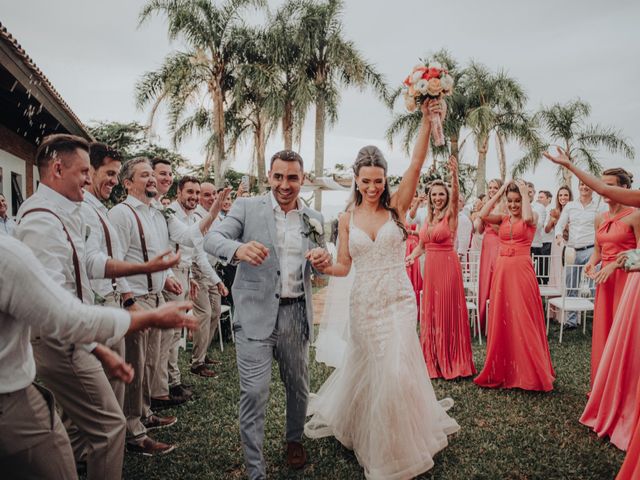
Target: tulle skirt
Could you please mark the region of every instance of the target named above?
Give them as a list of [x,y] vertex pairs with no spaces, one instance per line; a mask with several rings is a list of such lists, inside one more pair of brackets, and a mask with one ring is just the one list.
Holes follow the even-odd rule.
[[426,372],[419,342],[416,333],[416,306],[406,273],[403,271],[404,280],[394,287],[380,274],[378,288],[360,288],[357,278],[352,292],[350,336],[343,365],[337,368],[316,394],[311,396],[308,413],[313,416],[305,426],[305,434],[311,438],[334,436],[345,446],[353,450],[368,479],[391,480],[409,479],[432,468],[434,455],[448,445],[447,436],[457,431],[460,427],[445,411],[454,403],[449,399],[438,402]]

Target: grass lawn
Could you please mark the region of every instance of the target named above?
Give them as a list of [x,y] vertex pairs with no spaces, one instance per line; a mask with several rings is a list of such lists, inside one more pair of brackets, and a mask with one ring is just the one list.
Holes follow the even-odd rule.
[[[461,424],[461,430],[450,438],[450,446],[435,456],[435,467],[419,479],[613,479],[625,455],[579,423],[578,419],[585,405],[589,371],[590,335],[575,330],[566,334],[562,346],[557,343],[557,327],[550,334],[551,353],[557,376],[554,391],[546,394],[511,391],[479,389],[470,379],[458,381],[434,381],[437,398],[450,396],[456,403],[449,413]],[[194,386],[196,400],[164,413],[178,415],[177,425],[153,433],[156,439],[178,444],[178,449],[163,458],[149,458],[127,455],[125,459],[124,479],[224,479],[245,478],[237,417],[239,391],[233,344],[227,344],[223,353],[214,347],[211,354],[221,362],[218,379],[208,380],[186,373],[183,381]],[[308,466],[302,472],[292,472],[287,468],[283,447],[285,405],[283,388],[274,363],[270,402],[267,413],[264,452],[268,465],[268,477],[274,479],[360,479],[364,477],[354,455],[332,438],[304,441],[310,458]],[[316,391],[332,370],[314,362],[312,349],[310,367],[312,391]],[[474,356],[478,371],[484,362],[485,348],[474,343]],[[182,372],[188,372],[186,352],[181,352]]]

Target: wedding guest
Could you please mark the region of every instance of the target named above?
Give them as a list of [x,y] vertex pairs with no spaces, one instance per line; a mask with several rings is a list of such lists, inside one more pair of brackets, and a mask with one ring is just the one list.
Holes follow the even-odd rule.
[[[0,429],[0,466],[4,478],[34,478],[52,480],[77,478],[75,461],[69,438],[55,409],[53,396],[50,391],[35,383],[36,365],[29,343],[30,330],[44,337],[56,338],[61,345],[79,345],[97,341],[107,345],[116,344],[124,334],[155,326],[164,327],[185,326],[192,329],[195,323],[185,314],[188,304],[170,304],[160,309],[148,312],[128,312],[113,308],[101,308],[85,305],[66,289],[50,278],[49,274],[27,246],[13,238],[5,238],[0,244],[0,301]],[[97,478],[121,478],[121,471],[114,465],[98,473]],[[130,381],[135,372],[127,364],[122,364],[116,373],[124,381]],[[95,429],[106,428],[99,423]],[[97,473],[92,470],[91,475],[95,478]]]
[[471,337],[460,263],[453,245],[458,222],[459,189],[457,163],[456,157],[451,157],[449,161],[451,176],[451,191],[442,180],[435,180],[430,184],[427,194],[427,219],[420,232],[420,243],[407,259],[409,266],[426,251],[422,305],[420,328],[420,339],[429,377],[451,379],[476,374],[471,347]]
[[465,210],[465,198],[460,194],[458,201],[458,225],[456,241],[457,251],[458,255],[466,255],[470,249],[473,232],[473,224],[469,215]]
[[540,263],[542,273],[541,284],[548,285],[551,275],[551,255],[552,245],[555,239],[553,231],[547,231],[547,227],[551,210],[551,202],[553,197],[550,191],[544,190],[540,190],[537,197],[537,202],[543,206],[545,210],[545,220],[543,224],[541,235],[542,241],[542,245],[540,253],[543,257]]
[[[193,280],[195,287],[191,292],[191,298],[194,302],[194,315],[198,320],[199,330],[194,332],[193,355],[196,359],[195,368],[192,361],[191,372],[207,378],[213,378],[217,376],[213,371],[206,368],[205,361],[206,352],[210,338],[211,310],[210,297],[208,288],[209,284],[214,286],[219,295],[225,292],[225,288],[209,261],[201,245],[197,245],[193,247],[180,247],[181,261],[177,269],[173,268],[174,273],[182,273],[188,280],[191,275],[191,269],[197,269],[197,281]],[[170,206],[175,212],[176,218],[188,226],[198,222],[201,217],[194,214],[200,193],[200,183],[197,178],[190,176],[184,176],[178,183],[178,191],[177,198]],[[170,300],[172,295],[165,295],[165,299]],[[218,315],[220,314],[218,301]],[[225,191],[220,195],[226,195]],[[205,306],[209,306],[208,312]]]
[[166,208],[167,206],[168,208],[172,201],[171,198],[167,197],[168,196],[163,196],[160,200],[161,205]]
[[[640,476],[640,408],[636,408],[635,418],[633,424],[635,425],[624,462],[615,480],[637,480]],[[640,382],[636,398],[636,405],[640,405]]]
[[545,233],[553,236],[549,272],[549,284],[559,288],[563,284],[564,247],[565,243],[568,239],[568,226],[564,229],[563,234],[561,239],[555,239],[555,227],[564,207],[568,203],[573,200],[573,195],[571,190],[568,186],[563,186],[558,189],[556,196],[556,204],[554,209],[550,210],[548,217],[548,221],[545,227]]
[[[534,184],[530,182],[525,182],[527,186],[529,199],[532,209],[537,217],[537,222],[535,234],[532,242],[531,255],[544,255],[543,250],[543,237],[547,214],[545,205],[537,201],[534,201],[536,192]],[[543,277],[547,275],[547,271],[544,267],[542,259],[537,259],[534,266],[539,285],[543,283]]]
[[[555,227],[556,240],[560,242],[565,227],[568,225],[569,236],[567,245],[575,250],[574,265],[585,265],[593,253],[595,240],[595,215],[603,209],[599,197],[594,197],[591,188],[579,181],[579,200],[567,203]],[[576,296],[579,279],[574,270],[569,270],[565,279],[566,284],[571,290],[567,292],[567,296]],[[574,330],[577,326],[577,312],[571,311],[565,316],[564,330]]]
[[[521,180],[503,185],[482,209],[481,214],[483,221],[500,226],[498,235],[500,241],[499,256],[496,261],[490,297],[488,320],[487,353],[483,369],[474,381],[479,386],[491,388],[517,388],[528,390],[549,391],[553,389],[555,374],[551,361],[546,334],[543,307],[530,254],[530,247],[536,230],[537,218],[531,207],[526,184]],[[491,213],[495,204],[506,193],[507,215]]]
[[322,215],[305,207],[298,196],[304,179],[303,161],[299,154],[287,149],[272,155],[268,177],[271,190],[267,195],[238,199],[224,220],[215,226],[205,239],[205,250],[224,261],[238,263],[238,272],[232,288],[236,299],[234,322],[237,362],[240,381],[240,431],[248,475],[251,480],[266,478],[266,466],[263,453],[264,419],[268,401],[273,359],[278,362],[286,393],[286,426],[287,460],[290,467],[300,469],[306,464],[307,454],[301,442],[308,401],[308,347],[313,338],[313,311],[312,307],[311,268],[318,263],[331,264],[330,256],[324,249],[314,248],[316,242],[311,235],[303,237],[303,230],[310,232],[312,222],[322,225]]
[[[609,208],[608,212],[600,213],[596,216],[595,225],[596,234],[594,252],[584,268],[584,274],[595,280],[597,284],[593,317],[591,364],[591,384],[592,384],[612,325],[627,278],[627,272],[618,268],[616,261],[619,254],[627,250],[633,249],[637,245],[640,232],[640,211],[634,208],[624,206],[606,197],[602,197]],[[614,168],[603,171],[601,179],[605,184],[619,186],[625,188],[631,188],[632,182],[632,176],[622,168]],[[597,264],[601,266],[600,270],[596,271]]]
[[[405,224],[407,232],[406,251],[405,256],[409,256],[419,244],[419,224],[413,223],[408,219],[415,218],[418,207],[422,202],[422,198],[420,196],[416,195],[412,201],[410,209]],[[420,296],[423,286],[423,281],[420,262],[414,262],[410,265],[407,265],[406,270],[411,282],[416,299],[416,304],[418,308],[418,321],[420,314]],[[411,215],[413,211],[413,216]]]
[[[479,270],[478,291],[478,313],[480,322],[481,330],[486,332],[487,301],[489,298],[495,263],[498,256],[498,252],[500,244],[498,236],[498,230],[497,226],[485,223],[479,215],[474,222],[474,231],[479,234],[484,234],[482,241]],[[489,180],[486,199],[488,203],[493,197],[503,184],[503,180],[497,179]],[[501,215],[504,210],[503,202],[495,203],[491,204],[496,208],[496,214]]]
[[[640,385],[640,357],[637,353],[640,349],[640,325],[638,321],[640,309],[640,264],[627,264],[625,255],[621,255],[617,265],[628,269],[632,272],[628,276],[598,367],[587,404],[579,422],[591,428],[601,437],[608,436],[612,444],[622,450],[628,450],[639,413],[638,392]],[[611,201],[637,208],[640,207],[640,191],[607,184],[575,166],[562,149],[558,148],[556,156],[545,153],[545,157],[575,174],[580,181]],[[634,466],[632,460],[630,469]]]
[[5,196],[2,194],[0,194],[0,234],[12,236],[14,232],[16,226],[15,221],[8,216],[7,213],[8,208]]
[[[85,139],[71,135],[58,134],[45,137],[36,151],[36,165],[41,180],[36,193],[23,203],[18,213],[19,224],[14,235],[29,247],[45,268],[49,277],[89,305],[95,302],[89,278],[102,278],[122,275],[131,264],[124,264],[90,247],[87,242],[90,232],[82,213],[83,187],[91,183],[89,146]],[[124,367],[124,360],[109,348],[101,344],[77,345],[62,344],[58,338],[45,335],[36,330],[31,335],[38,376],[49,389],[53,391],[66,417],[77,427],[69,431],[77,461],[86,457],[88,478],[120,478],[124,448],[125,421],[120,407],[103,368],[110,375]],[[152,262],[134,266],[133,271],[150,271],[163,270],[171,266],[159,256]],[[149,263],[159,263],[159,268],[147,268]]]

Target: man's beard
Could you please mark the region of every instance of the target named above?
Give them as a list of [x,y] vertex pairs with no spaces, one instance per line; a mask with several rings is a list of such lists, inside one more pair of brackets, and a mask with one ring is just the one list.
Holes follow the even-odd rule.
[[145,195],[149,198],[155,198],[157,196],[157,192],[152,191],[148,190],[145,189]]

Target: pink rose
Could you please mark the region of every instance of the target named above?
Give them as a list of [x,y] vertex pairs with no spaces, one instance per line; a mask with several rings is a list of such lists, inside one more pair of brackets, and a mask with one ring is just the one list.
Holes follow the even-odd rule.
[[443,89],[439,78],[431,78],[428,80],[427,93],[428,95],[433,96],[437,96],[441,94]]

